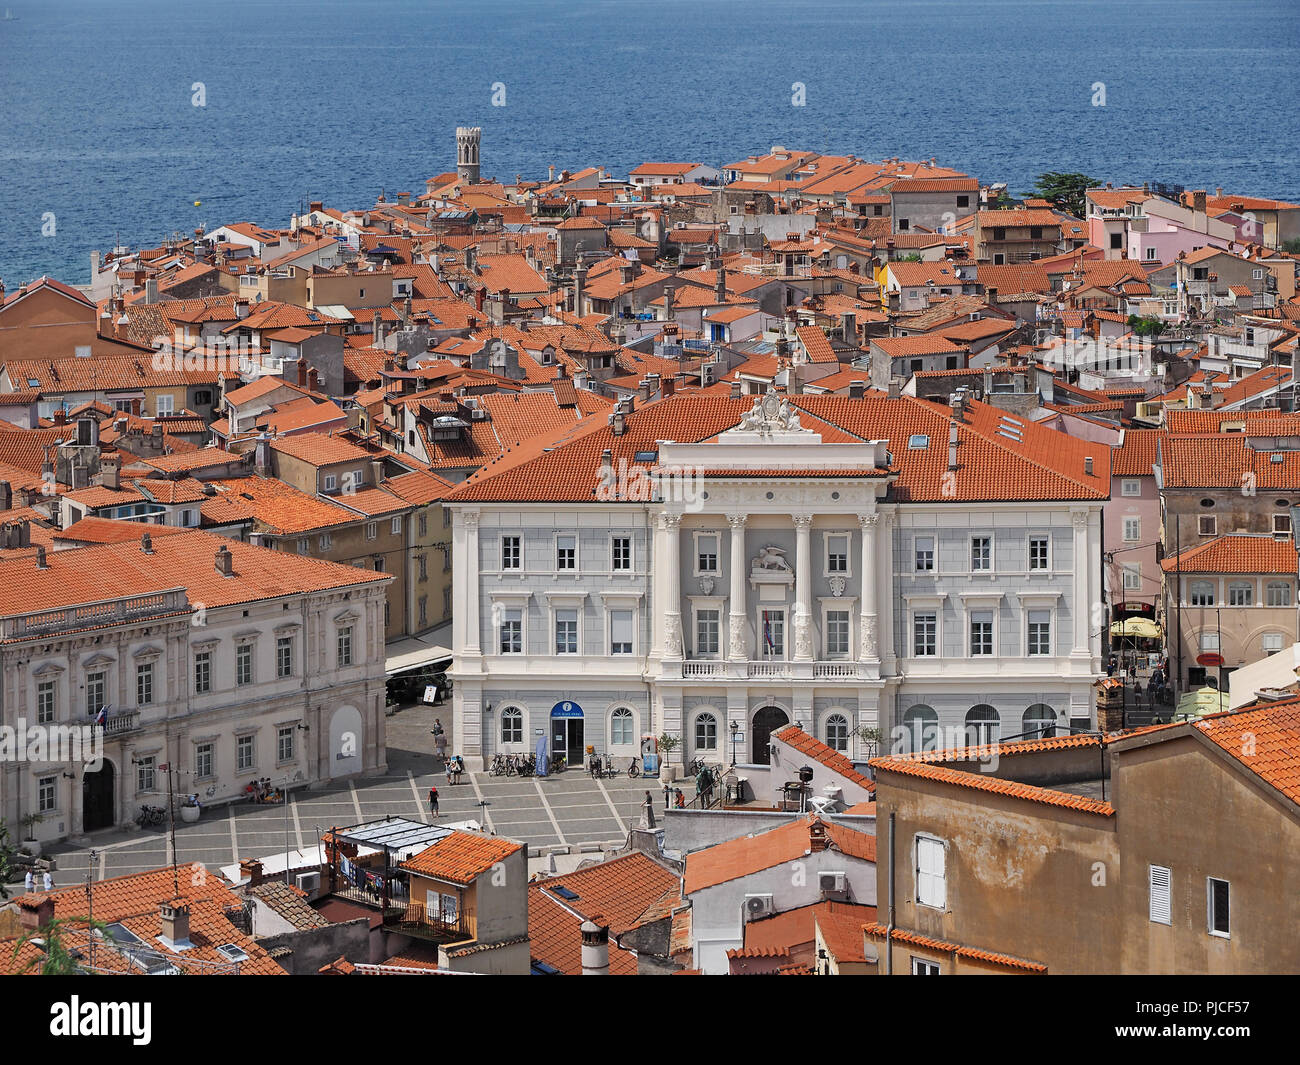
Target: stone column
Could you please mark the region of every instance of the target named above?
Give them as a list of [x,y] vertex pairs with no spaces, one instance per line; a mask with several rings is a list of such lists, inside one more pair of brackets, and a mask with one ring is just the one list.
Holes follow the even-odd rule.
[[876,563],[878,514],[872,513],[858,517],[862,536],[860,569],[861,579],[860,635],[860,649],[859,658],[863,660],[875,660],[879,658],[877,602],[877,584],[878,568]]
[[680,530],[681,514],[662,513],[660,518],[661,526],[665,534],[664,544],[665,550],[664,558],[666,599],[664,612],[665,624],[664,657],[680,660],[683,656],[683,640],[680,611]]
[[883,674],[895,675],[896,671],[893,619],[894,583],[894,553],[892,529],[896,519],[894,512],[887,510],[879,512],[878,537],[884,539],[884,549],[878,552],[872,571],[877,577],[879,583],[876,590],[877,602],[885,604],[886,615],[882,623],[878,624],[878,642]]
[[745,583],[745,531],[748,517],[743,514],[727,515],[731,531],[730,552],[729,645],[728,656],[730,660],[742,662],[749,660],[746,635],[747,623]]
[[807,661],[813,659],[812,634],[811,539],[810,532],[812,520],[811,515],[794,515],[796,533],[796,569],[795,582],[796,600],[794,626],[794,660]]
[[479,576],[480,567],[478,533],[479,515],[477,511],[468,510],[463,513],[465,556],[464,574],[462,587],[465,598],[466,628],[464,649],[467,654],[481,654],[480,596],[481,592]]
[[1089,589],[1090,561],[1088,556],[1089,532],[1089,513],[1085,510],[1075,510],[1071,513],[1073,529],[1073,601],[1071,611],[1073,633],[1072,656],[1086,658],[1089,654],[1089,631],[1091,620],[1091,606]]

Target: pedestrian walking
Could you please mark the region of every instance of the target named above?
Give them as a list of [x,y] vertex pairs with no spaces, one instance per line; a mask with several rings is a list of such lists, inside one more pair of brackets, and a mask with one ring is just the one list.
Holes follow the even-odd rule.
[[431,785],[429,792],[429,800],[431,815],[436,818],[439,814],[439,797],[438,790],[435,785]]
[[35,891],[35,878],[32,871],[29,869],[25,875],[25,891],[29,893]]
[[50,872],[47,869],[43,874],[43,890],[48,892],[54,889],[54,883]]

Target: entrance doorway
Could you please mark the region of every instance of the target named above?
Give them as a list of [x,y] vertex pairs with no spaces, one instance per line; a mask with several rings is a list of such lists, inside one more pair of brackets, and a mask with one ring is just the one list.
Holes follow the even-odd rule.
[[115,806],[114,768],[112,763],[105,758],[99,771],[85,773],[83,779],[83,831],[89,831],[111,827],[116,823]]
[[778,707],[766,706],[757,711],[754,716],[752,730],[753,739],[752,762],[758,765],[770,765],[769,739],[772,732],[790,723],[788,715]]
[[571,702],[563,702],[555,705],[551,713],[551,754],[564,757],[566,766],[582,766],[585,762],[585,736],[583,711],[578,704]]

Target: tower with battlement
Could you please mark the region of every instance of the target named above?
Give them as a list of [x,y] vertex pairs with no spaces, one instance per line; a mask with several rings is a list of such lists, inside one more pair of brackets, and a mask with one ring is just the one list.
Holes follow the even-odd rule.
[[480,151],[481,127],[458,127],[456,131],[457,147],[457,177],[462,184],[478,184],[480,180]]

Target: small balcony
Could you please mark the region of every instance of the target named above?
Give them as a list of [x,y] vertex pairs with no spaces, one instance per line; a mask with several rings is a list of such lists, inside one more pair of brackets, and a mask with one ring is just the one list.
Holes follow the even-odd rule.
[[475,935],[467,914],[461,913],[453,920],[444,920],[441,915],[429,916],[423,903],[411,902],[401,909],[387,911],[384,916],[384,927],[385,931],[440,944],[466,941],[474,939]]
[[[683,660],[680,664],[680,676],[684,679],[702,680],[717,679],[811,679],[819,681],[856,681],[873,678],[876,674],[874,666],[854,660],[799,661],[771,659],[740,661],[720,660]],[[665,671],[672,670],[671,662],[665,662]]]

